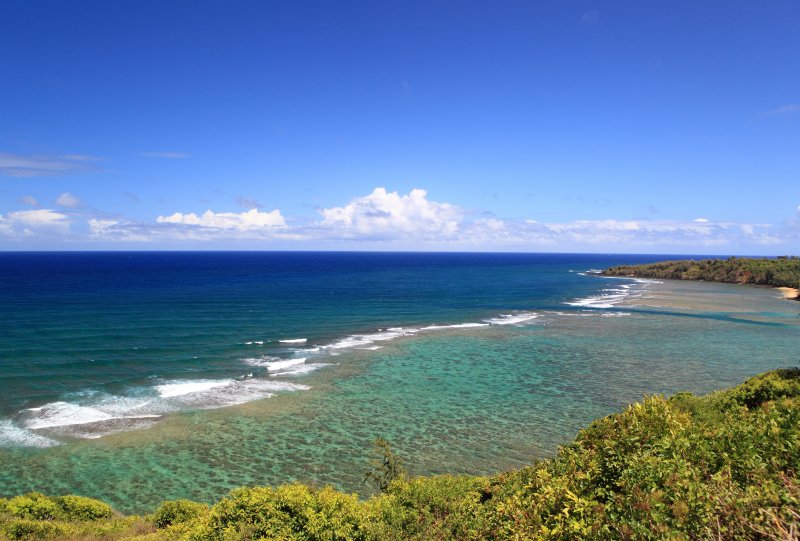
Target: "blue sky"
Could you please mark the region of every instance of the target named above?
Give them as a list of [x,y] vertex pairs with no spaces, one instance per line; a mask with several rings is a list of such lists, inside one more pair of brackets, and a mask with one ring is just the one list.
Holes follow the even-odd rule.
[[60,1],[4,0],[0,14],[0,249],[274,249],[562,251],[779,255],[800,252],[800,4],[793,1],[757,2],[342,2]]

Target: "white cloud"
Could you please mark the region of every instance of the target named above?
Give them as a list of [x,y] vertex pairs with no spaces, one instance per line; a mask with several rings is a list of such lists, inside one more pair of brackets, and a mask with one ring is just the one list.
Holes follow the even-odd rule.
[[251,231],[286,227],[285,220],[278,209],[268,212],[262,212],[255,208],[241,213],[215,213],[209,210],[199,216],[194,213],[185,214],[177,212],[169,216],[158,216],[156,222],[161,223],[179,224],[207,228],[241,231]]
[[620,251],[628,247],[673,246],[693,247],[750,244],[772,244],[780,240],[771,232],[771,226],[764,224],[744,224],[701,221],[684,222],[679,221],[619,220],[581,220],[568,222],[544,224],[529,219],[524,227],[519,229],[516,238],[523,242],[527,240],[538,242],[587,248],[593,246]]
[[29,195],[28,196],[24,196],[19,199],[19,203],[20,202],[26,205],[34,207],[38,207],[39,206],[39,202],[33,197]]
[[345,206],[328,208],[319,210],[323,218],[321,226],[335,237],[384,239],[401,238],[411,238],[444,240],[454,238],[458,230],[462,212],[457,206],[428,200],[426,190],[414,189],[407,195],[400,195],[396,192],[389,192],[384,188],[378,187],[369,195],[355,198]]
[[42,235],[64,235],[69,233],[70,222],[68,216],[49,209],[36,209],[11,212],[5,217],[0,216],[0,233],[5,236],[18,237],[28,237]]
[[9,219],[17,223],[30,227],[48,227],[57,226],[61,227],[63,224],[68,223],[68,217],[56,211],[48,209],[37,209],[35,210],[29,210],[12,212],[8,214]]
[[83,206],[83,204],[79,198],[67,192],[66,192],[59,195],[55,202],[59,206],[66,208],[79,208]]
[[107,235],[110,231],[113,226],[114,226],[120,223],[116,220],[104,219],[97,219],[93,218],[86,221],[90,229],[90,235],[94,237],[103,236]]
[[83,155],[26,155],[0,152],[0,176],[25,177],[58,176],[88,170],[87,162],[95,161],[99,158]]
[[361,249],[567,251],[709,253],[757,253],[760,246],[783,246],[790,249],[800,236],[800,208],[796,217],[775,225],[735,222],[716,222],[706,218],[690,220],[581,220],[550,222],[535,220],[507,220],[485,213],[473,212],[445,202],[431,200],[425,190],[415,189],[406,194],[375,188],[371,193],[353,199],[343,206],[319,209],[319,220],[293,220],[289,224],[278,209],[268,212],[255,208],[240,213],[207,211],[201,214],[176,212],[145,222],[135,222],[120,217],[86,211],[86,227],[71,231],[69,214],[46,209],[19,210],[0,217],[0,234],[7,238],[20,239],[36,236],[88,242],[128,242],[227,246],[229,241],[260,246],[325,249],[347,246]]

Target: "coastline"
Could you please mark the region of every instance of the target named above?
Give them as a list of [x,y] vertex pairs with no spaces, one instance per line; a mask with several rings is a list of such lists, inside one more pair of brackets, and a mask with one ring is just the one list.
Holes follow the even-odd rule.
[[783,256],[775,258],[763,258],[730,257],[726,259],[702,259],[668,260],[659,262],[633,265],[621,265],[603,270],[601,274],[607,276],[618,276],[663,279],[672,279],[688,281],[704,281],[744,285],[766,286],[778,289],[784,299],[800,300],[800,259],[796,256]]
[[795,300],[800,300],[800,289],[788,287],[776,287],[782,294],[784,299]]
[[[384,435],[406,458],[414,475],[431,475],[454,472],[482,475],[525,466],[531,458],[551,458],[581,427],[653,391],[669,394],[685,390],[702,394],[739,381],[757,371],[781,367],[793,356],[797,334],[785,324],[795,326],[796,312],[767,288],[728,288],[732,284],[685,282],[645,287],[618,279],[597,287],[587,278],[579,295],[559,294],[569,307],[532,305],[540,314],[532,323],[460,327],[447,332],[414,333],[383,342],[380,351],[338,348],[337,368],[309,372],[301,381],[315,390],[308,393],[280,393],[271,398],[223,408],[170,415],[155,426],[40,450],[0,452],[6,471],[0,473],[0,485],[9,496],[31,490],[73,492],[78,490],[110,502],[122,512],[147,512],[166,497],[214,502],[237,486],[265,483],[275,485],[295,480],[334,485],[337,489],[362,493],[367,451],[375,437]],[[476,323],[490,316],[438,320]],[[354,334],[319,343],[355,342]],[[769,340],[770,357],[757,355]],[[442,462],[444,444],[450,460]],[[640,338],[651,335],[659,338],[649,342]],[[146,479],[141,474],[143,465],[149,470]],[[312,335],[305,348],[316,344]]]

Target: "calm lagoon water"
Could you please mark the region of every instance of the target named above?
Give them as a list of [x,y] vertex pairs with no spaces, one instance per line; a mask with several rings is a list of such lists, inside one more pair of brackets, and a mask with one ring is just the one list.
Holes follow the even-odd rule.
[[107,500],[122,511],[147,511],[164,498],[187,498],[212,502],[242,484],[275,484],[299,480],[361,492],[371,443],[378,435],[389,439],[414,473],[493,473],[551,455],[587,423],[651,393],[710,392],[771,368],[797,365],[800,306],[769,289],[693,282],[666,282],[601,277],[586,272],[616,264],[656,261],[667,256],[499,254],[239,253],[0,253],[0,301],[5,311],[0,327],[0,496],[38,490],[51,494],[78,493]]

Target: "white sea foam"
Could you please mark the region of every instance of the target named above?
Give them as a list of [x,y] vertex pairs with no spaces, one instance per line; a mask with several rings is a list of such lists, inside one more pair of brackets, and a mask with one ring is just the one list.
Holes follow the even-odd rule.
[[169,398],[206,391],[213,388],[231,385],[235,381],[231,379],[225,379],[223,380],[201,380],[179,381],[163,384],[155,386],[155,389],[162,398]]
[[601,296],[589,297],[584,299],[580,299],[573,302],[568,302],[564,304],[572,306],[591,308],[613,308],[615,304],[621,302],[623,298],[616,296],[611,296],[599,295]]
[[486,320],[489,323],[493,325],[519,325],[524,323],[528,323],[539,317],[539,314],[531,312],[524,312],[526,313],[508,314],[500,315],[500,316]]
[[307,342],[307,338],[300,338],[296,339],[289,339],[279,340],[280,343],[292,344],[305,343]]
[[25,427],[29,429],[40,429],[90,423],[112,419],[112,415],[96,408],[60,401],[47,404],[35,410],[27,410],[33,415],[26,415],[24,410],[21,417],[25,418]]
[[[205,380],[171,380],[149,387],[130,390],[131,395],[124,396],[88,391],[71,395],[66,399],[23,410],[10,419],[0,420],[0,446],[25,446],[44,447],[58,444],[58,440],[48,437],[88,438],[93,439],[118,432],[147,427],[158,421],[164,414],[189,409],[210,409],[234,405],[268,397],[279,391],[308,390],[308,386],[289,382],[249,377],[235,379]],[[320,366],[310,364],[308,369],[288,370],[292,374],[315,369]]]
[[468,323],[464,323],[445,325],[431,325],[421,328],[421,330],[426,331],[433,331],[451,329],[459,329],[470,328],[485,327],[491,325],[488,323],[466,322]]
[[28,429],[18,426],[9,420],[0,420],[0,447],[35,447],[44,448],[59,445],[58,441],[38,434]]
[[228,384],[209,387],[204,390],[181,395],[170,398],[170,402],[177,404],[183,408],[206,409],[212,409],[240,404],[272,396],[275,392],[282,391],[308,390],[309,386],[267,379],[253,378],[244,379],[232,380]]
[[330,366],[334,363],[304,363],[300,364],[296,364],[288,366],[273,375],[283,377],[302,375],[324,367]]
[[[571,306],[597,309],[612,308],[616,305],[622,302],[627,298],[636,298],[641,296],[646,288],[650,285],[664,283],[659,281],[645,278],[615,277],[605,277],[620,279],[628,281],[629,283],[619,285],[619,287],[607,288],[602,289],[600,294],[564,303]],[[639,287],[634,289],[637,283]]]
[[270,362],[266,365],[267,369],[270,374],[285,371],[296,365],[304,364],[306,360],[305,358],[297,358],[299,359],[278,360]]
[[250,366],[263,367],[267,367],[270,363],[282,360],[278,357],[263,355],[265,356],[249,358],[242,359],[242,362]]
[[327,346],[322,346],[321,350],[333,350],[357,348],[370,347],[376,342],[387,341],[417,333],[421,329],[411,328],[393,327],[371,334],[364,334],[352,335],[344,338]]
[[248,341],[243,343],[246,345],[263,345],[264,343],[264,341]]

